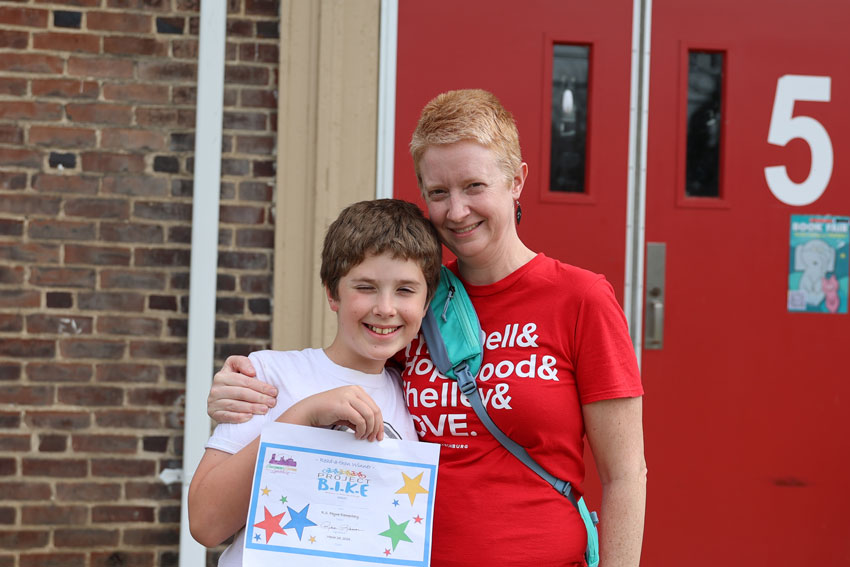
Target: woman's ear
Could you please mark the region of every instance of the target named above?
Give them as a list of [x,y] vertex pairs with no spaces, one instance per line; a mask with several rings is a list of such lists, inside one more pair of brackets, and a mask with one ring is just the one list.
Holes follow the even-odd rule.
[[526,162],[522,162],[520,167],[517,171],[513,178],[511,190],[511,193],[514,200],[519,200],[520,196],[521,195],[528,172],[528,167]]
[[325,286],[325,290],[328,303],[330,308],[332,312],[337,312],[339,309],[339,305],[338,301],[334,299],[328,286]]

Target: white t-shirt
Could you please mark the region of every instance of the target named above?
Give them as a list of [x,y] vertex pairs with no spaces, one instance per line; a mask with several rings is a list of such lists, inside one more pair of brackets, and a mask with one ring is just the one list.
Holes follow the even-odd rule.
[[[410,440],[419,440],[405,403],[398,373],[395,369],[385,368],[381,374],[368,374],[340,366],[332,362],[322,349],[307,349],[300,351],[259,351],[249,355],[258,379],[278,387],[277,405],[265,415],[255,415],[247,422],[239,424],[218,424],[205,447],[234,454],[250,443],[260,435],[263,425],[273,421],[292,405],[301,400],[317,393],[348,385],[360,385],[370,395],[381,410],[384,420],[384,433],[386,438]],[[219,559],[218,567],[241,567],[245,531],[243,527]]]

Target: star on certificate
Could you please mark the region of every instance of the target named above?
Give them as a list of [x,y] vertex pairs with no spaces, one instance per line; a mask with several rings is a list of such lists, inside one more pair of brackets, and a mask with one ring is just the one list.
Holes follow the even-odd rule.
[[417,514],[417,516],[413,518],[415,524],[420,524],[422,521],[424,519]]
[[309,505],[308,503],[301,511],[296,511],[290,507],[286,506],[290,513],[291,519],[284,527],[284,529],[294,528],[298,535],[299,540],[302,539],[303,531],[305,527],[314,526],[318,524],[308,519],[307,516]]
[[413,542],[406,534],[405,530],[410,520],[406,521],[400,524],[396,524],[392,517],[388,516],[390,528],[378,534],[378,535],[390,538],[391,540],[393,552],[394,551],[399,541]]
[[412,479],[402,472],[402,474],[404,481],[404,486],[395,493],[398,494],[408,494],[411,506],[413,504],[417,494],[428,494],[428,491],[420,485],[424,472]]
[[267,487],[263,488],[261,490],[263,496],[266,496],[270,494],[270,489]]
[[268,543],[273,534],[280,533],[286,536],[286,532],[281,528],[280,523],[282,518],[285,514],[285,512],[278,515],[272,515],[265,506],[264,509],[264,513],[265,517],[263,521],[253,525],[265,531],[266,543]]

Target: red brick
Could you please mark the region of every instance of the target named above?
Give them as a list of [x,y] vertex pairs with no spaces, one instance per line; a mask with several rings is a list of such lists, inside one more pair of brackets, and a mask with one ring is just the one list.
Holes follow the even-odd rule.
[[21,412],[4,412],[0,411],[0,428],[5,429],[19,429],[21,424]]
[[[38,215],[53,216],[57,215],[60,209],[61,200],[57,198],[47,198],[40,196],[19,194],[5,195],[0,194],[0,211],[21,215]],[[2,155],[2,150],[0,150],[0,155]]]
[[33,96],[55,97],[77,99],[96,99],[99,94],[99,87],[97,82],[93,81],[87,81],[76,79],[32,79],[31,88]]
[[132,546],[174,546],[179,544],[179,530],[174,528],[157,528],[155,529],[125,529],[123,540],[125,544]]
[[97,328],[98,332],[105,335],[127,335],[156,337],[161,334],[162,326],[161,320],[152,318],[134,317],[100,316],[98,319]]
[[6,52],[0,59],[0,71],[18,72],[25,73],[40,73],[62,75],[64,71],[64,61],[61,57],[37,53],[17,52]]
[[245,224],[251,225],[258,224],[263,224],[265,221],[265,209],[261,207],[241,206],[224,205],[220,207],[220,222],[224,223]]
[[269,259],[266,254],[258,253],[234,252],[223,251],[218,255],[218,263],[219,267],[248,270],[266,270],[269,266]]
[[[5,525],[13,525],[16,523],[17,513],[16,509],[11,507],[2,507],[0,510],[0,524]],[[14,561],[8,563],[9,567],[14,567]],[[0,562],[0,565],[4,565],[4,563]]]
[[272,288],[272,277],[269,275],[244,275],[239,278],[241,292],[267,295],[271,294]]
[[143,266],[156,267],[172,267],[189,266],[190,256],[190,251],[185,249],[155,249],[137,248],[134,252],[134,265],[139,267]]
[[136,110],[136,120],[138,125],[143,126],[178,127],[185,127],[187,128],[195,126],[195,118],[194,109],[156,108],[143,107]]
[[[4,362],[0,364],[0,380],[5,381],[15,381],[20,379],[21,375],[21,365],[16,363]],[[1,424],[0,427],[4,427]],[[2,422],[1,418],[0,422]]]
[[167,10],[171,8],[170,0],[107,0],[107,7],[112,8],[118,8],[132,10],[145,10],[149,9],[156,10]]
[[241,102],[243,107],[250,108],[268,108],[273,109],[277,107],[277,97],[275,96],[275,92],[268,89],[243,89],[241,92]]
[[34,125],[30,126],[28,138],[30,144],[48,146],[62,148],[70,148],[93,147],[96,142],[96,135],[94,130],[83,128],[43,126]]
[[92,476],[115,477],[129,478],[151,476],[156,473],[156,462],[152,460],[138,459],[91,459],[91,470]]
[[223,128],[226,130],[256,130],[263,131],[267,130],[268,119],[266,115],[261,113],[241,112],[231,112],[225,111],[223,114]]
[[274,177],[276,172],[275,167],[275,161],[254,161],[252,165],[252,171],[253,177]]
[[51,494],[51,489],[49,484],[41,482],[27,481],[10,481],[6,482],[0,482],[0,494],[3,494],[3,501],[40,501],[49,499]]
[[[23,189],[27,187],[27,174],[23,172],[8,172],[0,171],[0,189],[7,189],[12,190]],[[0,222],[9,223],[10,219],[3,219]],[[7,234],[1,230],[0,230],[0,234]]]
[[4,144],[19,145],[23,144],[23,129],[17,125],[5,124],[0,124],[0,143]]
[[22,461],[22,471],[25,476],[43,476],[61,478],[77,478],[86,477],[88,470],[88,462],[83,459],[55,458],[56,459],[38,458],[24,458]]
[[41,434],[39,437],[39,442],[38,451],[41,453],[49,452],[60,453],[64,453],[67,448],[67,435]]
[[122,435],[82,435],[73,435],[72,442],[72,447],[75,452],[94,453],[129,453],[136,454],[138,447],[138,439],[136,436]]
[[98,53],[100,50],[100,38],[96,35],[81,33],[55,32],[33,33],[33,47],[37,49],[53,51],[85,52],[92,53]]
[[99,180],[97,177],[84,176],[76,174],[74,175],[61,175],[37,174],[33,176],[32,186],[36,190],[42,192],[93,194],[97,193]]
[[23,281],[24,272],[22,267],[0,266],[0,284],[21,284]]
[[65,214],[70,217],[86,217],[102,219],[126,219],[129,215],[129,202],[125,199],[78,198],[66,200],[64,208]]
[[270,321],[243,320],[243,321],[236,321],[235,332],[236,338],[245,338],[268,339],[271,337]]
[[151,16],[121,12],[96,12],[92,11],[87,13],[86,18],[88,30],[116,31],[144,33],[149,33],[153,31]]
[[29,280],[31,284],[47,287],[76,287],[90,289],[95,288],[95,270],[88,268],[44,267],[36,266],[32,268]]
[[245,43],[240,45],[240,60],[261,63],[268,63],[277,64],[279,61],[279,49],[277,44],[273,43],[255,44]]
[[124,356],[125,346],[123,342],[100,340],[69,339],[60,341],[59,349],[62,356],[69,358],[117,359],[121,359]]
[[162,369],[158,366],[152,365],[115,363],[117,364],[98,364],[96,372],[96,381],[101,382],[153,383],[157,382],[162,373]]
[[4,77],[2,81],[0,81],[0,95],[22,96],[27,94],[27,79],[20,78]]
[[56,498],[60,501],[116,501],[120,498],[121,492],[121,486],[116,483],[91,482],[71,483],[60,482],[56,484]]
[[[23,330],[23,318],[19,315],[0,313],[0,332],[11,332],[18,333]],[[10,379],[8,372],[8,368],[4,365],[0,365],[0,380],[6,380]]]
[[177,311],[177,299],[172,296],[150,295],[149,300],[149,309],[156,310]]
[[61,404],[76,406],[92,407],[105,406],[114,406],[121,405],[123,401],[123,389],[119,388],[109,388],[101,386],[60,386],[57,390],[57,401]]
[[134,341],[130,343],[130,356],[134,359],[143,358],[152,359],[181,359],[186,357],[186,342],[143,341],[145,342]]
[[27,332],[34,334],[41,334],[90,335],[92,332],[92,318],[88,317],[74,316],[62,316],[43,314],[27,314]]
[[90,411],[77,412],[69,411],[45,411],[41,412],[27,411],[26,422],[28,426],[46,428],[53,430],[69,430],[84,429],[90,427],[92,416]]
[[97,291],[95,292],[81,292],[78,296],[78,305],[80,309],[87,310],[115,310],[125,312],[141,312],[144,308],[144,296],[138,293]]
[[22,525],[77,525],[86,523],[88,519],[88,512],[86,508],[82,506],[62,506],[51,505],[47,506],[25,506],[21,508]]
[[[32,362],[26,365],[26,373],[30,381],[41,382],[90,382],[93,374],[92,366],[88,364],[74,364],[61,362],[51,363]],[[90,317],[85,319],[89,319],[88,327],[91,327]]]
[[128,79],[133,78],[135,66],[134,61],[127,59],[119,59],[108,57],[87,57],[71,56],[68,60],[68,67],[67,74],[71,76],[90,77],[95,77],[113,79]]
[[5,384],[3,388],[0,388],[0,402],[7,404],[17,404],[31,406],[41,406],[53,403],[52,388],[48,386],[18,386]]
[[[112,551],[110,552],[91,552],[89,567],[114,567],[119,565],[122,567],[143,567],[166,566],[165,560],[158,560],[153,552],[148,552],[136,551],[132,552],[126,551]],[[169,564],[169,567],[175,567],[176,561],[173,565]]]
[[140,173],[145,170],[144,157],[141,155],[110,153],[111,152],[86,152],[81,154],[82,168],[85,171],[90,171],[108,173]]
[[236,231],[236,245],[242,248],[263,248],[274,249],[274,229],[241,229]]
[[14,31],[6,29],[0,29],[0,48],[21,49],[27,49],[29,34],[25,31]]
[[138,405],[147,407],[156,406],[183,406],[184,402],[183,398],[185,394],[185,389],[167,389],[160,387],[155,388],[134,388],[128,392],[128,403],[132,405]]
[[92,509],[92,522],[97,523],[117,523],[121,524],[133,522],[143,522],[150,523],[154,522],[154,508],[149,506],[94,506]]
[[147,84],[131,83],[129,84],[106,84],[103,88],[103,92],[105,100],[129,101],[156,104],[164,104],[169,102],[169,87],[165,85]]
[[241,153],[255,154],[268,156],[273,155],[277,139],[273,136],[236,136],[236,152]]
[[254,22],[251,20],[228,17],[226,28],[228,37],[238,36],[245,37],[254,37]]
[[29,263],[47,263],[54,264],[59,262],[59,245],[35,243],[18,242],[0,242],[0,259]]
[[127,500],[135,500],[139,499],[148,500],[179,500],[181,497],[181,487],[180,483],[174,483],[166,485],[161,482],[137,482],[129,481],[125,484],[126,496]]
[[166,41],[158,39],[152,38],[133,36],[104,36],[103,51],[108,54],[138,56],[147,56],[166,57],[168,54],[168,46]]
[[71,308],[73,305],[73,294],[66,292],[48,292],[45,295],[47,308],[52,309],[62,309]]
[[147,151],[164,149],[166,146],[164,133],[160,131],[145,130],[137,129],[102,129],[100,148],[108,149],[125,150],[129,151],[140,150]]
[[166,81],[170,83],[175,81],[194,82],[196,78],[197,67],[196,63],[152,60],[154,61],[140,61],[138,65],[138,79],[150,81]]
[[172,54],[175,59],[186,59],[197,60],[198,56],[198,48],[199,44],[198,40],[190,39],[186,39],[178,40],[176,39],[172,41]]
[[100,275],[100,281],[101,289],[132,289],[161,290],[165,289],[166,283],[165,273],[157,272],[143,271],[121,270],[103,270]]
[[245,15],[266,16],[274,18],[279,17],[279,0],[245,0]]
[[28,229],[29,238],[38,239],[83,240],[91,240],[95,238],[95,227],[94,223],[63,221],[53,220],[31,220]]
[[[36,290],[1,289],[0,292],[0,308],[15,307],[13,308],[41,307],[41,299],[40,292]],[[0,346],[0,353],[4,348]]]
[[0,435],[0,451],[5,452],[28,452],[31,448],[31,436],[28,434],[16,434],[12,435]]
[[48,22],[49,11],[40,9],[9,7],[0,7],[0,24],[6,24],[15,26],[36,27],[45,28]]
[[65,261],[69,264],[121,265],[125,266],[129,265],[131,252],[125,248],[105,247],[100,247],[70,244],[65,244]]
[[142,174],[144,175],[113,176],[109,175],[103,177],[103,183],[102,192],[105,194],[119,194],[137,196],[163,196],[167,194],[168,190],[168,183],[167,179]]
[[83,123],[111,124],[120,125],[129,125],[133,115],[131,107],[127,105],[103,103],[68,103],[65,108],[69,119],[78,124]]
[[161,226],[152,224],[130,223],[105,223],[101,225],[100,234],[101,240],[109,242],[132,242],[159,243],[163,242],[163,230]]
[[[197,88],[193,86],[174,86],[172,89],[172,102],[175,104],[186,104],[193,105],[196,103],[197,95]],[[229,106],[226,101],[227,99],[225,94],[225,106]]]
[[46,546],[49,540],[50,535],[48,531],[44,530],[39,530],[33,531],[16,529],[14,530],[0,530],[0,548],[7,551],[37,548],[42,548]]
[[55,530],[53,538],[55,547],[64,548],[80,548],[87,549],[118,545],[119,533],[117,529],[113,530],[101,529],[83,528],[81,529],[73,529]]
[[136,202],[133,211],[133,216],[139,218],[162,221],[167,220],[190,221],[192,217],[192,205],[187,203],[155,201],[153,202]]
[[[38,168],[42,166],[43,160],[43,154],[39,151],[22,148],[14,148],[0,147],[0,161],[5,167],[14,166],[29,168]],[[30,197],[21,195],[22,196],[15,196],[19,202],[27,202]],[[2,204],[0,204],[0,210],[2,210]]]
[[43,553],[21,554],[20,559],[19,567],[86,567],[86,555],[83,553],[72,554],[67,552],[59,553]]

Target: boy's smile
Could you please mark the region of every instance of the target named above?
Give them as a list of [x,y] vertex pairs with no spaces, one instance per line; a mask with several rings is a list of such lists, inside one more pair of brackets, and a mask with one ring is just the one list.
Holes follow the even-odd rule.
[[417,261],[398,259],[387,253],[368,256],[340,279],[336,300],[328,293],[328,300],[332,311],[337,313],[338,327],[334,342],[324,350],[329,358],[339,365],[372,374],[380,373],[387,359],[405,347],[418,332],[426,309],[427,286],[420,266]]

